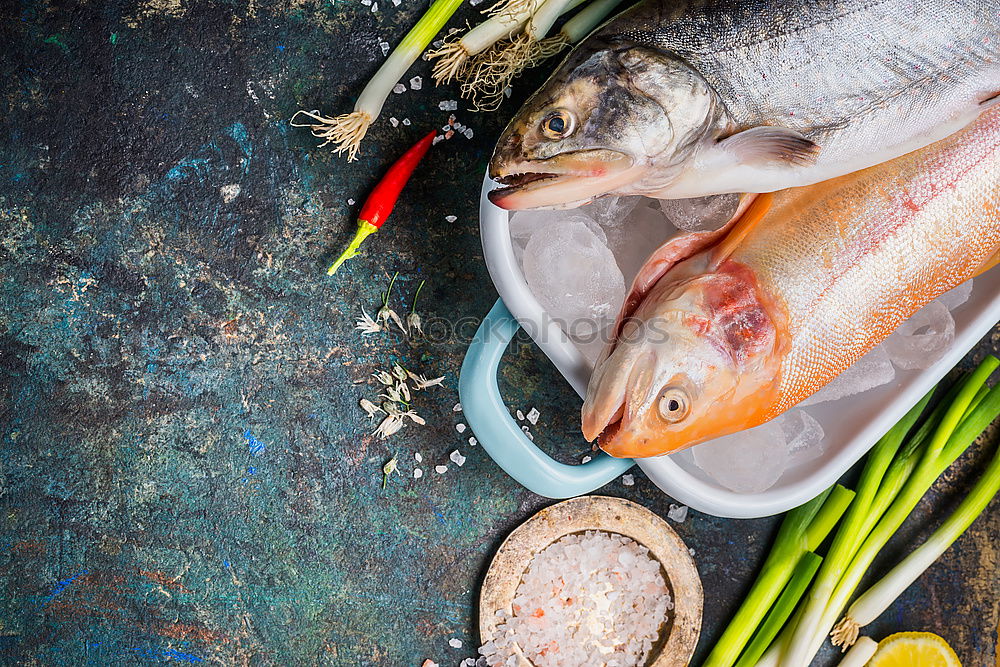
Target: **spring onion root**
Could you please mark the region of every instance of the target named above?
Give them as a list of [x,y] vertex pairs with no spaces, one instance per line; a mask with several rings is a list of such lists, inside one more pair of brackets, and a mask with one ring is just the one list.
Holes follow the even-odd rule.
[[528,2],[525,9],[514,13],[500,13],[471,29],[458,40],[449,41],[439,48],[428,53],[426,59],[438,61],[434,64],[432,76],[437,84],[447,83],[456,78],[461,78],[470,58],[477,55],[522,29],[530,17],[534,7],[534,2]]
[[915,550],[852,604],[844,618],[835,628],[833,634],[833,643],[846,649],[856,642],[860,629],[876,619],[932,564],[954,543],[983,511],[1000,489],[1000,451],[999,449],[975,486],[954,512],[935,532],[927,541]]
[[861,637],[839,663],[838,667],[864,667],[876,653],[879,644],[869,637]]
[[[321,147],[332,143],[337,154],[347,153],[348,162],[356,159],[360,145],[370,126],[380,114],[383,105],[395,85],[462,3],[462,0],[434,0],[433,4],[393,51],[361,93],[352,112],[334,117],[327,117],[315,112],[297,112],[290,121],[294,127],[308,127],[314,136],[324,140]],[[295,122],[300,113],[307,118],[306,122]]]
[[[496,41],[491,46],[465,60],[456,76],[462,80],[461,97],[472,100],[475,108],[481,111],[493,110],[499,107],[513,79],[526,69],[539,63],[543,58],[539,40],[534,35],[537,31],[550,29],[557,17],[574,9],[587,0],[546,0],[534,15],[529,16],[516,30],[508,31],[509,38]],[[558,52],[545,47],[544,52],[551,55]],[[442,75],[446,72],[442,65]]]

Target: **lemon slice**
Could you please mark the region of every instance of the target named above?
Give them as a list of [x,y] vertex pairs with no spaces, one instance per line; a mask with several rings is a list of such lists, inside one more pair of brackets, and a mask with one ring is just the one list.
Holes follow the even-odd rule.
[[961,667],[961,662],[953,650],[945,640],[936,634],[923,632],[905,632],[891,635],[880,642],[877,651],[866,667]]

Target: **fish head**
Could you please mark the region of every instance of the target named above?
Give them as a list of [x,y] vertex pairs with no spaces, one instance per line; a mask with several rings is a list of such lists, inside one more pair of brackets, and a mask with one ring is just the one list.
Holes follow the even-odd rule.
[[597,438],[602,449],[617,457],[644,457],[672,453],[701,442],[763,423],[776,401],[783,338],[771,308],[762,302],[746,267],[730,266],[726,270],[671,282],[668,275],[651,289],[633,314],[621,322],[617,338],[606,349],[593,374],[582,413],[583,432],[588,441]]
[[661,189],[677,175],[697,144],[718,116],[716,95],[700,75],[679,58],[642,46],[607,45],[599,49],[588,46],[575,50],[557,72],[526,102],[502,134],[490,164],[489,175],[503,186],[489,193],[490,201],[505,210],[576,207],[608,194],[640,194]]

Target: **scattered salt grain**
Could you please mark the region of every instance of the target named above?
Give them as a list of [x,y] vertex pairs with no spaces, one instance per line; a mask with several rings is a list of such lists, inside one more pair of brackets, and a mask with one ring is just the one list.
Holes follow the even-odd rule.
[[529,440],[533,441],[534,439],[533,434],[530,432],[529,427],[525,425],[521,427],[521,429],[525,434],[528,438]]
[[463,423],[457,423],[455,427],[457,432],[459,433],[463,433],[466,429],[466,425]]
[[464,136],[468,139],[472,139],[474,135],[473,129],[469,128],[465,128],[463,132]]
[[378,10],[378,6],[376,2],[373,2],[371,6],[371,9],[372,13],[376,13]]
[[474,447],[478,445],[478,441],[475,436],[470,436],[468,440],[469,445]]
[[525,415],[522,410],[518,409],[516,412],[516,416],[519,421],[523,421],[525,419]]
[[453,648],[461,648],[463,644],[461,640],[454,638],[450,639],[449,640],[449,645]]
[[390,47],[389,43],[384,41],[380,41],[379,43],[379,47],[380,47],[383,53],[383,55],[387,55],[389,51]]
[[693,557],[695,554],[696,553],[694,548],[689,548],[688,550],[690,555]]
[[458,104],[456,100],[444,100],[439,103],[439,109],[445,111],[450,111],[457,110]]
[[409,118],[405,118],[401,121],[403,126],[410,126],[411,124],[411,122]]
[[447,132],[452,129],[452,128],[450,124],[445,124],[447,125],[442,126],[441,131],[443,132]]
[[477,6],[483,2],[483,0],[469,0],[469,4],[474,7]]
[[588,531],[563,537],[539,552],[528,565],[515,592],[511,615],[498,610],[495,637],[478,649],[483,657],[474,664],[496,667],[520,664],[517,649],[537,667],[576,667],[595,664],[594,656],[600,655],[602,666],[635,667],[646,664],[663,628],[668,627],[673,603],[659,563],[651,557],[649,550],[629,538],[613,533]]
[[622,476],[622,481],[623,485],[628,486],[633,486],[635,482],[634,481],[634,475],[628,474]]
[[445,215],[445,220],[450,223],[456,222],[457,218],[457,217],[453,215],[447,215],[446,217]]
[[586,455],[588,456],[584,456],[581,460],[581,463],[584,464],[588,463],[592,460],[592,456]]
[[422,77],[418,76],[412,77],[409,82],[411,90],[420,90],[422,87]]
[[435,471],[439,474],[443,474],[447,472],[448,471],[448,467],[444,465],[439,465],[435,467]]
[[455,404],[452,408],[453,412],[462,412],[463,410],[462,404],[460,402]]
[[398,127],[399,123],[398,119],[394,117],[390,117],[389,120],[391,126],[395,128],[396,127]]
[[449,456],[450,460],[460,467],[463,465],[467,458],[461,454],[458,450],[454,450]]
[[445,140],[445,138],[441,135],[436,135],[432,140],[432,146],[437,144]]
[[540,416],[540,412],[536,408],[532,407],[527,414],[526,417],[530,424],[536,425],[538,420]]
[[423,472],[421,468],[414,468],[413,473],[413,478],[415,479],[419,479],[423,476]]
[[668,518],[679,523],[682,523],[686,520],[689,508],[683,505],[679,506],[670,503],[667,514]]
[[405,92],[406,90],[406,86],[401,83],[397,83],[393,88],[393,92],[397,94],[400,94]]
[[347,198],[347,203],[349,206],[353,206],[355,204],[355,200],[353,198],[349,198],[348,200]]
[[422,462],[422,456],[419,452],[415,452],[414,454],[414,458],[417,463]]

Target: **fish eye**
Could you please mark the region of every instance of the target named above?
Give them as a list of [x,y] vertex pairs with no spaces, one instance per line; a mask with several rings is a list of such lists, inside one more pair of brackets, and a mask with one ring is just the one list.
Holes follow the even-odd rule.
[[565,138],[572,134],[575,129],[575,120],[573,115],[568,111],[564,109],[557,109],[546,116],[542,121],[541,126],[542,132],[548,139],[560,139]]
[[676,387],[667,387],[661,391],[658,401],[658,410],[661,417],[669,423],[676,423],[681,421],[687,417],[690,411],[690,402],[687,394],[683,389]]

